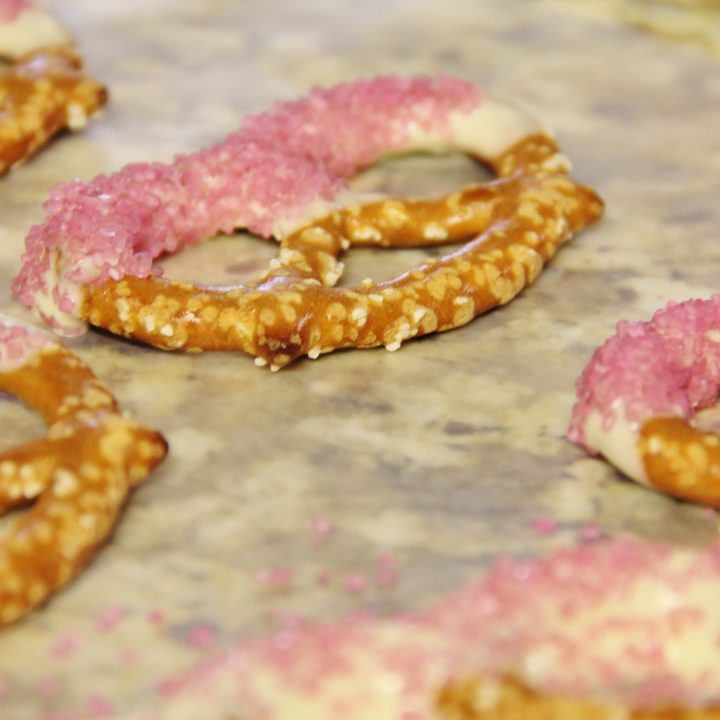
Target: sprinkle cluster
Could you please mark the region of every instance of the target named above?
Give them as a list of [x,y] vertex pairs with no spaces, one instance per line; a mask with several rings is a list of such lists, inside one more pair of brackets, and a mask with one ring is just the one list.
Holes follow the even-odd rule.
[[671,304],[656,313],[650,321],[618,323],[616,334],[598,349],[577,383],[577,398],[568,437],[574,442],[585,443],[584,427],[589,414],[594,411],[600,413],[607,430],[613,425],[619,403],[630,421],[639,422],[655,415],[690,417],[696,410],[714,404],[720,386],[720,294],[706,300],[689,300],[679,304]]
[[417,616],[381,620],[365,617],[320,626],[296,621],[267,639],[244,641],[163,688],[167,700],[140,718],[169,719],[178,708],[190,709],[211,695],[223,710],[243,708],[251,718],[260,715],[270,720],[298,717],[372,717],[376,720],[431,717],[433,698],[442,685],[485,675],[512,677],[543,693],[621,703],[631,708],[702,705],[719,701],[720,671],[715,663],[720,619],[715,600],[720,576],[720,544],[699,553],[678,550],[659,544],[621,539],[581,546],[532,562],[500,560],[486,577]]
[[0,0],[0,23],[9,23],[15,20],[17,16],[31,7],[29,0]]
[[48,337],[42,332],[23,325],[19,325],[7,319],[0,317],[0,372],[21,365],[35,352],[49,343]]

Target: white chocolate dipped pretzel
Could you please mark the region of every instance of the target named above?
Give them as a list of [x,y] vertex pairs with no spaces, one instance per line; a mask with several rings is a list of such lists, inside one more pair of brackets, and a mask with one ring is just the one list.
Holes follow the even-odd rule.
[[578,381],[578,400],[574,408],[569,438],[602,455],[632,479],[677,497],[699,503],[720,506],[720,438],[717,433],[696,428],[693,422],[696,412],[715,404],[720,388],[720,294],[705,300],[692,300],[669,305],[646,322],[619,323],[616,334],[598,350]]
[[[602,204],[594,193],[567,177],[568,164],[548,134],[526,113],[487,97],[473,86],[457,79],[383,77],[316,91],[303,100],[278,105],[269,112],[249,118],[221,144],[166,164],[137,164],[87,183],[71,183],[58,190],[47,203],[48,219],[29,233],[22,269],[13,286],[19,297],[61,333],[82,333],[86,322],[167,349],[246,351],[276,370],[300,355],[314,357],[341,347],[397,347],[409,338],[466,324],[477,314],[508,301],[533,280],[562,243],[601,214]],[[420,150],[442,153],[454,148],[490,165],[499,179],[434,201],[381,200],[351,194],[346,188],[347,179],[385,155]],[[281,255],[259,283],[220,289],[164,281],[154,273],[153,259],[218,232],[244,228],[281,239]],[[336,256],[350,245],[418,246],[469,239],[462,250],[384,283],[334,289],[343,269]]]

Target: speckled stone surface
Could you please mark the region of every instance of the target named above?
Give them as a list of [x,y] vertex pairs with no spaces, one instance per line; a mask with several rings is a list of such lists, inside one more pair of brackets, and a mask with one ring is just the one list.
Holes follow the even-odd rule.
[[[464,76],[533,110],[555,130],[580,179],[597,187],[608,203],[604,220],[577,237],[518,300],[461,330],[410,343],[394,354],[380,350],[339,353],[271,375],[242,355],[168,355],[94,332],[71,343],[133,414],[167,434],[171,457],[133,497],[113,541],[74,585],[26,621],[0,633],[0,717],[4,720],[121,718],[149,702],[165,679],[241,634],[261,633],[286,612],[327,619],[367,606],[381,612],[417,608],[475,576],[500,553],[531,554],[578,542],[583,526],[595,522],[609,535],[627,533],[698,545],[716,536],[716,516],[633,485],[564,440],[576,376],[619,319],[642,319],[668,301],[717,292],[720,257],[720,69],[716,55],[626,26],[600,14],[579,14],[568,1],[468,0],[277,0],[157,0],[49,1],[80,42],[91,70],[111,88],[107,111],[83,134],[64,137],[35,160],[0,180],[0,312],[30,319],[9,294],[27,228],[42,217],[40,205],[55,182],[111,171],[132,160],[167,158],[222,138],[245,114],[306,92],[309,87],[378,73],[447,72]],[[166,262],[169,275],[212,281],[253,277],[275,251],[269,242],[240,236],[209,243]],[[373,170],[360,181],[366,186],[421,193],[453,187],[478,173],[463,160],[418,158]],[[385,277],[416,264],[424,253],[355,251],[347,257],[348,280]],[[3,447],[42,431],[38,418],[8,398],[0,404]],[[288,581],[274,585],[263,581],[272,567],[293,572]],[[554,534],[539,533],[536,518],[553,518],[559,527]],[[312,527],[315,518],[331,519],[334,530],[321,536]],[[383,572],[385,555],[398,565],[396,579]]]

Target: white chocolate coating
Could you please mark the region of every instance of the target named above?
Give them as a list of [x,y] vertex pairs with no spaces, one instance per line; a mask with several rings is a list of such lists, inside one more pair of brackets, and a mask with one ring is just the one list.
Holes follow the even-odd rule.
[[0,56],[12,60],[32,51],[49,46],[65,45],[71,42],[69,35],[53,16],[39,8],[32,7],[20,13],[13,21],[0,24]]
[[601,454],[613,465],[630,478],[641,484],[650,486],[638,448],[638,439],[639,423],[628,420],[621,401],[617,399],[612,408],[615,418],[611,427],[605,427],[603,416],[597,411],[592,411],[588,416],[585,423],[584,430],[587,445]]

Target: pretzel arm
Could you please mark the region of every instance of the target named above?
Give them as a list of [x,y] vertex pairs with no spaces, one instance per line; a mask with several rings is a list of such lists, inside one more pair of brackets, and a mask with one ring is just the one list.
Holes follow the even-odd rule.
[[160,434],[122,415],[113,396],[80,359],[36,329],[2,318],[0,322],[0,390],[16,395],[42,414],[49,424],[46,436],[4,451],[0,456],[0,513],[34,501],[31,507],[17,520],[5,528],[0,538],[0,626],[16,621],[76,576],[90,557],[109,536],[131,488],[144,479],[164,457],[168,447]]
[[105,103],[107,94],[104,88],[82,72],[81,59],[70,47],[47,49],[34,52],[20,59],[0,76],[0,174],[27,159],[39,150],[53,136],[64,129],[77,130],[84,127],[89,117],[95,114]]

